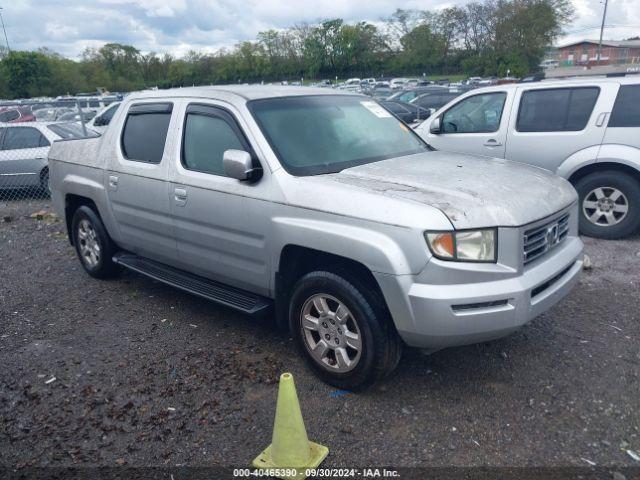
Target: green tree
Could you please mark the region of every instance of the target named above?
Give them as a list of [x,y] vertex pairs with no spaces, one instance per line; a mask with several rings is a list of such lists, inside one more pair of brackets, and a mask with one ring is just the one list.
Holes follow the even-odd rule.
[[2,66],[7,79],[6,84],[9,98],[21,98],[41,95],[47,85],[50,81],[50,68],[46,58],[43,54],[35,52],[13,51],[2,60]]
[[432,72],[438,70],[443,60],[443,52],[445,45],[445,40],[442,35],[433,33],[430,26],[425,22],[417,26],[406,35],[401,38],[401,43],[404,49],[398,58],[400,70],[404,72]]

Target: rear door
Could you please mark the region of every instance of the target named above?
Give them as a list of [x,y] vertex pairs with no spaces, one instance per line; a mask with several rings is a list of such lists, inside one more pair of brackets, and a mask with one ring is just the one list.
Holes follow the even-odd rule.
[[41,176],[47,164],[47,156],[50,145],[49,140],[35,127],[6,127],[2,136],[2,152],[0,156],[0,184],[5,187],[40,186]]
[[451,106],[437,117],[441,120],[441,129],[439,133],[430,133],[429,126],[433,120],[425,122],[421,130],[421,134],[431,146],[441,150],[500,157],[504,156],[511,98],[506,91],[491,91],[467,96]]
[[[547,87],[540,85],[517,88],[506,151],[506,159],[534,165],[556,172],[559,166],[569,157],[580,151],[594,161],[605,132],[606,119],[617,90],[617,83],[598,82],[591,85],[587,84]],[[587,152],[590,147],[593,152]]]
[[156,100],[137,102],[129,105],[121,131],[110,137],[114,143],[109,168],[104,179],[110,206],[120,232],[120,243],[122,247],[142,256],[170,264],[175,264],[177,253],[171,215],[168,176],[170,157],[170,147],[173,143],[173,135],[167,135],[172,129],[174,102]]
[[[608,123],[602,144],[609,145],[616,145],[629,147],[640,149],[640,84],[633,85],[624,85],[620,86]],[[637,162],[640,162],[640,153],[637,153]]]

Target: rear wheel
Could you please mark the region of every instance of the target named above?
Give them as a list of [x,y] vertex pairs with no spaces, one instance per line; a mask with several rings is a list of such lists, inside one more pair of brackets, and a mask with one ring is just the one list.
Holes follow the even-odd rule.
[[72,222],[72,230],[74,245],[82,265],[87,273],[93,277],[102,279],[112,277],[116,275],[118,271],[118,266],[113,262],[112,258],[116,251],[116,246],[110,238],[99,216],[89,206],[81,206],[75,211]]
[[590,174],[580,179],[575,185],[579,195],[580,211],[580,217],[579,224],[581,233],[588,236],[607,239],[614,239],[628,236],[637,231],[640,226],[640,183],[632,177],[624,173],[616,171],[603,171]]
[[289,320],[291,331],[298,346],[311,368],[325,381],[339,388],[357,390],[370,385],[390,372],[396,367],[401,355],[401,342],[392,324],[387,309],[375,300],[370,288],[352,278],[327,271],[314,271],[303,276],[294,287],[289,310]]

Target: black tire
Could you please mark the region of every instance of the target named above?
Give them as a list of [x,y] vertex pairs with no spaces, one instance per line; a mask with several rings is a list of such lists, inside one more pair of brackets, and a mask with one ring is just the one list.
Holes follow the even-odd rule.
[[40,186],[41,191],[47,196],[50,196],[51,194],[50,186],[49,181],[49,171],[48,167],[44,167],[41,171],[39,176]]
[[[99,216],[93,209],[88,206],[81,206],[75,211],[72,221],[72,228],[73,242],[80,261],[86,272],[92,277],[101,279],[112,278],[118,273],[118,265],[114,263],[112,259],[117,250],[115,245],[109,236]],[[86,239],[82,238],[81,231],[81,226],[86,233],[88,224],[94,233],[94,240],[99,246],[99,255],[95,255],[96,263],[92,264],[92,260],[83,254],[83,249],[86,245]]]
[[[610,171],[595,172],[581,178],[574,184],[579,196],[579,229],[581,233],[587,236],[605,239],[616,239],[626,237],[636,232],[640,227],[640,183],[634,178],[622,172],[608,170]],[[596,210],[586,208],[585,199],[591,202],[595,199],[592,193],[599,188],[603,188],[606,194],[616,188],[626,198],[619,198],[617,202],[627,204],[627,213],[619,222],[611,225],[604,224],[606,218],[600,217],[600,225],[592,221],[586,216]]]
[[[402,343],[396,331],[381,295],[370,286],[343,272],[314,271],[305,275],[296,282],[289,302],[289,326],[297,346],[309,365],[323,381],[342,389],[351,390],[359,390],[371,385],[391,372],[398,364],[402,351]],[[352,320],[356,323],[362,346],[359,357],[352,369],[345,372],[339,372],[315,359],[311,352],[311,347],[302,328],[302,314],[304,306],[313,296],[318,294],[329,295],[345,305],[351,313]]]

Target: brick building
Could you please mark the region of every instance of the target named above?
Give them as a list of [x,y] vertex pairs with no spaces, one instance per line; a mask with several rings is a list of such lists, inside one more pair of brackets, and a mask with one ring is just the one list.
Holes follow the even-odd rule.
[[[582,40],[558,48],[557,54],[560,67],[577,66],[593,66],[597,64],[597,56],[599,45],[599,40]],[[640,40],[608,41],[603,40],[600,61],[600,65],[640,64]]]

